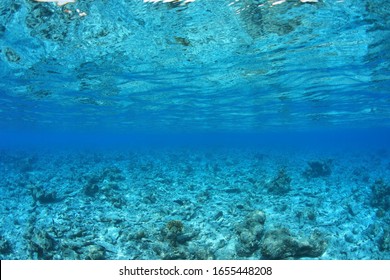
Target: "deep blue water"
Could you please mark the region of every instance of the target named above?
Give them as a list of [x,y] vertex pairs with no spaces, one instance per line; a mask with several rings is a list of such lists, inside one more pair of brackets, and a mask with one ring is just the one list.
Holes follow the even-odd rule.
[[[55,4],[21,0],[1,0],[0,9],[0,208],[3,218],[0,225],[0,257],[14,259],[260,259],[274,258],[365,259],[390,259],[390,2],[382,0],[347,1],[320,0],[315,3],[303,3],[298,0],[279,2],[272,0],[197,0],[192,3],[145,3],[141,0],[82,0],[59,7]],[[311,243],[310,253],[301,254],[299,240]],[[277,250],[293,238],[296,245],[284,252]],[[171,230],[172,221],[184,223],[184,231],[176,226]],[[267,218],[264,224],[257,211],[262,211]],[[271,235],[280,237],[270,242]]]

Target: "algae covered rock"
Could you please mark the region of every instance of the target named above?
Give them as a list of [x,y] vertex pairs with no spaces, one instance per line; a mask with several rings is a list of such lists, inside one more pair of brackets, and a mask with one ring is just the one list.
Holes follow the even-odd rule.
[[166,260],[183,260],[190,259],[188,255],[185,250],[182,249],[184,248],[178,248],[176,247],[170,250],[163,250],[160,255],[161,259]]
[[105,260],[106,250],[103,246],[97,245],[90,245],[89,247],[88,245],[86,252],[86,257],[85,255],[86,260]]
[[375,182],[371,187],[372,193],[372,197],[371,202],[372,206],[381,208],[385,210],[389,210],[390,208],[390,184],[386,184],[382,179],[380,179],[375,181]]
[[258,225],[262,225],[264,224],[266,220],[266,216],[264,212],[260,210],[255,210],[248,215],[245,220],[245,225],[252,228]]
[[47,231],[43,230],[35,230],[29,242],[29,248],[30,254],[32,259],[43,259],[48,260],[53,258],[55,251],[56,244],[55,240]]
[[31,189],[31,193],[33,198],[36,203],[37,201],[43,204],[52,203],[57,202],[58,200],[56,191],[51,191],[47,190],[42,187],[35,187]]
[[85,186],[84,187],[84,194],[88,196],[93,197],[99,192],[99,188],[100,178],[96,176],[92,176],[94,177],[89,178]]
[[308,162],[308,168],[303,172],[303,176],[307,179],[323,177],[328,177],[331,173],[331,166],[332,160],[328,160],[324,161],[312,161]]
[[284,168],[283,167],[269,184],[267,184],[267,188],[270,193],[281,195],[288,193],[290,190],[291,183],[291,179],[287,174]]
[[264,211],[256,210],[250,213],[249,213],[244,222],[238,224],[236,229],[238,236],[238,242],[236,245],[236,251],[238,256],[243,257],[247,257],[251,256],[254,252],[260,248],[260,244],[261,238],[263,234],[266,217]]
[[11,243],[5,238],[2,236],[0,236],[0,254],[6,255],[7,254],[11,253],[12,251]]
[[390,228],[386,230],[385,230],[380,240],[379,241],[379,247],[380,251],[390,251]]
[[160,241],[164,241],[158,245],[154,246],[153,250],[159,255],[161,259],[167,260],[182,259],[194,259],[198,254],[198,250],[203,251],[203,249],[193,244],[193,240],[198,234],[198,232],[188,227],[185,227],[181,220],[169,220],[160,231]]
[[62,259],[67,260],[77,260],[78,258],[78,253],[75,251],[69,248],[64,248],[61,253]]
[[264,239],[261,248],[261,253],[265,259],[296,259],[304,257],[312,257],[312,258],[321,256],[325,251],[327,247],[327,243],[320,232],[314,232],[308,239],[293,237],[288,229],[284,228],[280,228],[278,229],[272,230],[265,233]]
[[172,245],[177,245],[178,242],[180,238],[180,235],[183,234],[184,228],[184,224],[179,220],[172,220],[168,222],[167,223],[165,227],[162,232],[162,234],[165,238],[166,239],[170,241]]
[[184,244],[189,241],[194,237],[194,232],[189,231],[185,231],[184,225],[182,221],[178,220],[171,220],[166,223],[165,227],[161,230],[161,234],[164,240],[168,241],[171,245],[175,247],[181,244]]

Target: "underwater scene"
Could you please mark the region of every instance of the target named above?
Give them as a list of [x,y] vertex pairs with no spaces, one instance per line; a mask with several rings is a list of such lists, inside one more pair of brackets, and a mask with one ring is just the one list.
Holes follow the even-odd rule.
[[36,260],[390,260],[390,1],[379,0],[1,0],[0,9],[0,259]]

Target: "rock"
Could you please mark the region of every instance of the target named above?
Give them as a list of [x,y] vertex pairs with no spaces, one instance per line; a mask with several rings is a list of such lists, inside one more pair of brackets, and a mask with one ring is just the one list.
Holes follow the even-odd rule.
[[104,260],[105,258],[106,250],[103,246],[97,245],[91,245],[87,247],[86,257],[86,260]]
[[379,179],[375,181],[375,182],[371,187],[372,194],[371,205],[375,207],[382,208],[386,211],[390,209],[390,184],[385,183],[382,179]]
[[390,228],[389,230],[385,230],[382,237],[381,238],[379,242],[379,247],[380,251],[390,251]]
[[306,239],[301,239],[291,236],[289,230],[285,228],[281,228],[269,231],[265,235],[261,248],[261,253],[265,259],[296,259],[304,257],[318,257],[322,255],[325,251],[327,247],[327,242],[322,238],[322,234],[315,232],[310,238]]
[[74,250],[67,248],[65,248],[62,252],[62,259],[67,260],[77,260],[78,258],[78,254]]
[[30,253],[34,259],[44,259],[48,260],[53,258],[56,243],[53,237],[43,230],[36,230],[32,236],[32,237],[29,243],[29,247]]
[[4,254],[5,255],[11,253],[12,251],[11,243],[6,239],[2,236],[0,236],[0,254]]
[[99,188],[97,184],[92,184],[88,183],[84,188],[84,194],[91,197],[95,196],[98,193],[99,189]]
[[37,187],[32,189],[32,196],[34,200],[34,201],[38,201],[43,204],[49,203],[53,203],[57,201],[57,195],[55,191],[48,191],[41,187]]
[[349,233],[348,233],[344,235],[344,238],[346,242],[354,244],[352,243],[356,243],[356,239],[353,234]]
[[14,50],[10,48],[7,48],[4,50],[5,56],[9,62],[11,62],[15,63],[20,61],[21,59],[20,55]]
[[168,241],[171,246],[176,247],[184,244],[191,240],[195,235],[194,233],[189,231],[185,231],[184,225],[182,221],[178,220],[171,220],[166,223],[165,227],[161,230],[162,239]]
[[278,173],[274,179],[268,184],[267,183],[267,188],[270,193],[272,193],[280,195],[286,194],[290,189],[291,178],[287,175],[285,169],[280,169]]
[[263,232],[264,225],[266,217],[264,212],[259,210],[255,210],[248,215],[244,221],[244,222],[237,225],[238,242],[236,245],[236,251],[238,256],[243,257],[247,257],[251,256],[254,252],[260,248],[260,243]]
[[329,176],[331,174],[331,170],[330,163],[331,165],[331,160],[326,160],[328,161],[314,161],[308,162],[309,167],[304,171],[303,176],[308,179],[312,178],[325,177]]

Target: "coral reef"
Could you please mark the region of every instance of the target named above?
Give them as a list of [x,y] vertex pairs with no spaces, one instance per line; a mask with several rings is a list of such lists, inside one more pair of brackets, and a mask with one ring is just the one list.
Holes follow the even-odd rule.
[[[79,260],[110,259],[187,259],[294,259],[307,258],[330,259],[389,259],[389,218],[387,205],[388,177],[388,161],[386,157],[379,166],[370,154],[342,158],[330,153],[326,158],[337,158],[337,164],[331,172],[335,175],[322,180],[304,180],[301,168],[302,154],[273,156],[253,151],[236,151],[232,154],[218,154],[197,151],[193,153],[174,151],[112,154],[86,153],[41,154],[12,152],[0,150],[0,176],[4,186],[0,201],[0,210],[4,214],[0,242],[0,254],[3,259],[56,259]],[[32,165],[32,170],[21,174],[19,164],[34,158],[40,159]],[[370,177],[368,182],[359,179],[354,180],[357,167],[362,167]],[[316,229],[329,235],[326,239]],[[287,186],[292,182],[296,182],[293,189]],[[374,182],[372,178],[382,178]],[[374,207],[366,207],[369,202]]]

